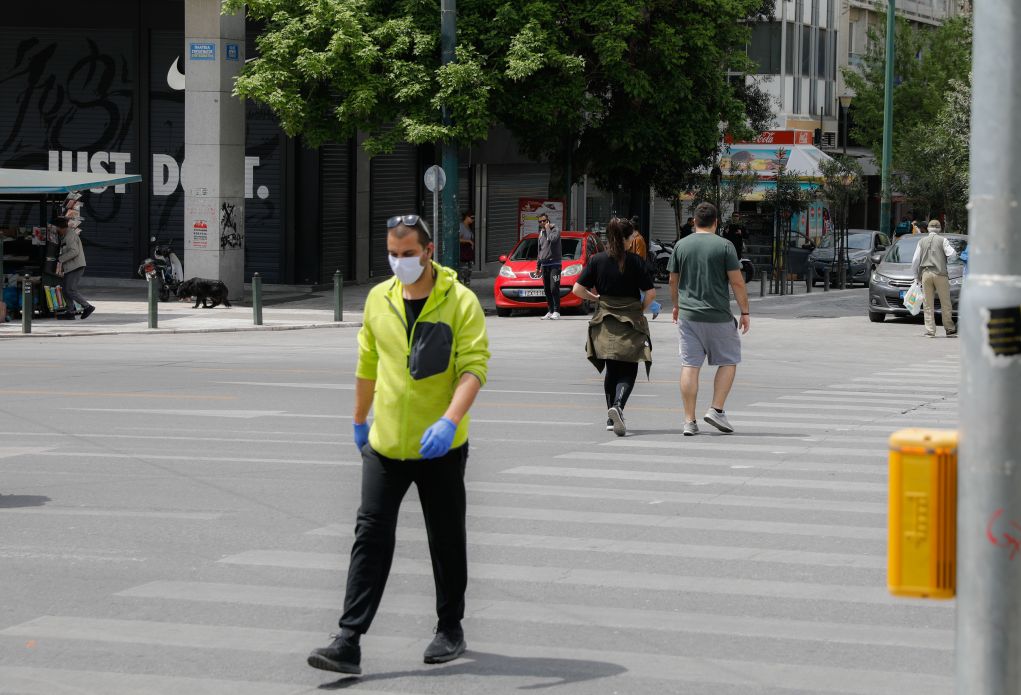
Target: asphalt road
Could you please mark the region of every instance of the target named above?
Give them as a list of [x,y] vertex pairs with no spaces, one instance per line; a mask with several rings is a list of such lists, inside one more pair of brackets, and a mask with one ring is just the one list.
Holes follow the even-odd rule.
[[561,694],[749,694],[838,693],[928,695],[952,692],[954,603],[895,600],[885,590],[886,437],[907,425],[954,427],[957,415],[957,340],[921,338],[922,326],[909,320],[870,325],[864,313],[864,290],[753,302],[753,325],[728,411],[738,433],[682,438],[675,329],[664,315],[653,324],[655,362],[650,382],[640,381],[627,412],[630,435],[620,440],[607,431],[599,377],[583,356],[584,316],[543,323],[531,315],[489,319],[493,356],[488,384],[474,409],[469,468],[469,585],[466,658],[440,667],[420,663],[435,619],[426,539],[414,491],[404,503],[393,572],[374,629],[363,639],[365,677],[339,680],[304,665],[308,650],[327,644],[338,617],[359,489],[360,467],[349,431],[356,331],[340,329],[260,333],[33,339],[6,342],[0,400],[0,693],[280,695],[338,689],[369,693],[508,693],[536,689]]

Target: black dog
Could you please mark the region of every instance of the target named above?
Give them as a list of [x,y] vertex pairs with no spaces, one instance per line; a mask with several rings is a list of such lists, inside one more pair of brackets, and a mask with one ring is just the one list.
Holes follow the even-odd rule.
[[203,308],[214,308],[222,303],[226,307],[231,307],[228,297],[228,288],[222,281],[197,278],[192,278],[180,283],[176,295],[181,299],[195,297],[195,303],[193,308],[198,308],[200,301]]

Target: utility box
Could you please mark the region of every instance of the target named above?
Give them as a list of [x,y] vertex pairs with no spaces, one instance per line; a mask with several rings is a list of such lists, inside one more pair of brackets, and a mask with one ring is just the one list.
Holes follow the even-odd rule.
[[956,431],[913,428],[898,431],[889,438],[888,588],[895,596],[947,599],[955,597],[956,582],[957,447],[958,436]]

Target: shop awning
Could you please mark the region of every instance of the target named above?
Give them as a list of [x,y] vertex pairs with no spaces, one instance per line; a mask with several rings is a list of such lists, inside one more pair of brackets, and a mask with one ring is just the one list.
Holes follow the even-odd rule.
[[820,182],[823,177],[820,164],[833,158],[811,144],[733,144],[721,156],[720,167],[724,177],[745,169],[749,170],[761,180],[770,180],[775,178],[780,166],[779,151],[782,149],[787,171],[798,174],[801,181]]
[[27,170],[0,168],[0,195],[34,195],[65,194],[81,190],[124,184],[142,182],[142,177],[138,175],[119,175],[107,173],[77,173],[53,171]]

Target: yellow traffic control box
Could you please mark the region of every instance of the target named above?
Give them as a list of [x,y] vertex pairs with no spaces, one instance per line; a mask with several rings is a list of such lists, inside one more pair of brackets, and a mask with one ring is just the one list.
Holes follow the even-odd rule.
[[897,596],[948,599],[955,597],[956,583],[957,431],[913,428],[899,431],[890,436],[889,470],[888,589]]

